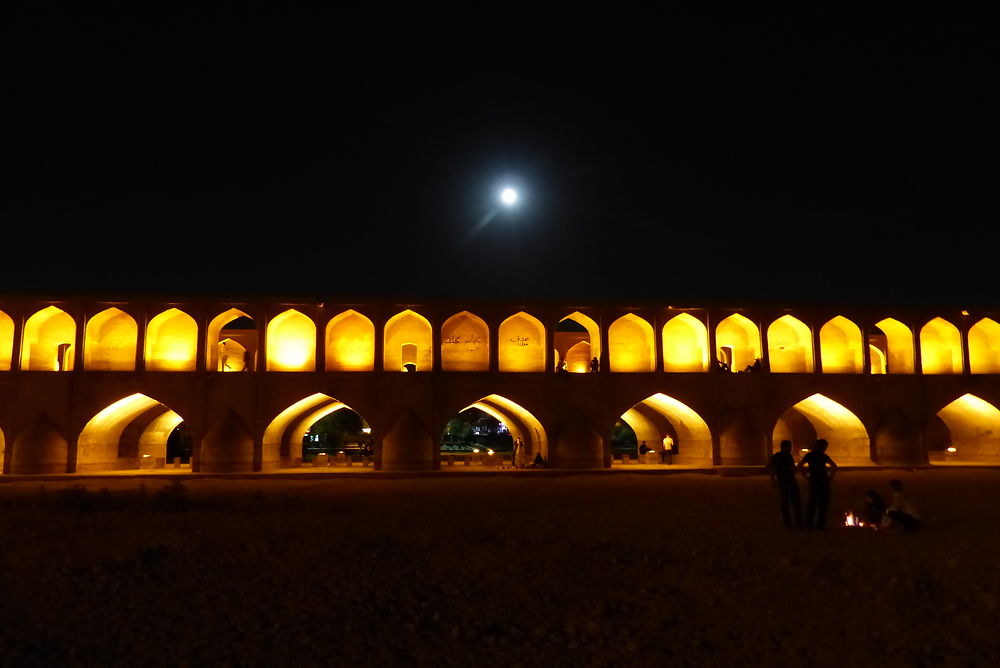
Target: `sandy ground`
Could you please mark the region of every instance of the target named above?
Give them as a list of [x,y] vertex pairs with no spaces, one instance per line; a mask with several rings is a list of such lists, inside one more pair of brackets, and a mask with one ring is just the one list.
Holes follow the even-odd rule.
[[765,476],[702,475],[444,476],[389,480],[368,476],[322,479],[200,479],[181,482],[123,479],[0,483],[0,661],[5,665],[287,665],[554,666],[711,665],[994,666],[1000,658],[1000,470],[942,469],[914,471],[843,471],[835,481],[834,513],[859,505],[865,488],[888,490],[888,479],[899,476],[926,513],[928,524],[919,535],[902,535],[838,528],[822,533],[788,532],[781,527],[775,494]]

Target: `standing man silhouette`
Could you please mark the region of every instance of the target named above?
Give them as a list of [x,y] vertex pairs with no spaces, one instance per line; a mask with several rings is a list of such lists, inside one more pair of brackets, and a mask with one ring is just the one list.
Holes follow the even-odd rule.
[[792,444],[790,440],[782,440],[780,444],[780,450],[771,456],[769,464],[771,483],[778,488],[781,515],[784,526],[788,529],[802,529],[802,516],[799,489],[796,477],[796,463],[791,452]]
[[[799,469],[807,479],[809,486],[809,497],[806,510],[805,525],[807,529],[825,530],[825,528],[831,494],[831,484],[838,467],[834,461],[825,453],[829,443],[824,439],[818,439],[815,443],[813,449],[803,457],[799,464]],[[830,470],[828,475],[827,466]]]

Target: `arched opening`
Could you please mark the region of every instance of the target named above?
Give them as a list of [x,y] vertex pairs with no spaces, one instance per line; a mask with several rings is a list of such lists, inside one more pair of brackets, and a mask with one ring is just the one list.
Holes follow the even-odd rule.
[[441,363],[443,371],[489,371],[489,329],[485,321],[468,311],[464,311],[449,317],[441,327]]
[[655,371],[655,348],[653,327],[644,319],[631,313],[622,316],[612,323],[608,331],[610,367],[611,372],[639,372],[646,373]]
[[[658,392],[633,406],[621,416],[620,421],[629,427],[635,435],[637,450],[626,461],[624,452],[618,451],[619,460],[615,464],[628,465],[634,461],[648,465],[674,465],[692,467],[711,466],[713,462],[711,433],[705,421],[692,409],[678,400]],[[617,437],[622,442],[622,436],[620,428],[618,434],[612,433],[612,438]],[[624,442],[630,442],[626,432]]]
[[447,423],[442,433],[440,445],[442,466],[493,466],[511,465],[520,468],[542,468],[549,462],[548,439],[541,423],[528,411],[518,404],[502,396],[493,394],[482,398],[466,407]]
[[686,313],[681,313],[668,321],[664,326],[662,332],[662,347],[664,372],[707,372],[709,367],[708,329],[702,321]]
[[[169,464],[177,468],[190,465],[190,443],[187,453],[183,452],[184,445],[174,433],[184,422],[178,414],[161,403],[141,393],[136,393],[111,404],[94,416],[83,429],[78,439],[76,472],[87,472],[138,469],[163,469]],[[168,443],[173,435],[174,460],[168,459]],[[181,457],[182,461],[177,461],[175,457]]]
[[595,321],[588,316],[579,312],[575,312],[560,320],[554,331],[554,344],[556,359],[560,360],[559,369],[563,369],[562,362],[565,362],[565,371],[573,373],[585,373],[591,371],[591,362],[593,358],[601,359],[600,329]]
[[4,312],[0,310],[0,371],[10,370],[13,356],[14,324],[12,318]]
[[995,374],[1000,373],[1000,324],[989,318],[983,318],[969,329],[968,339],[970,366],[971,373],[982,374]]
[[332,318],[326,327],[326,371],[374,371],[375,351],[375,329],[371,320],[354,310],[347,310]]
[[823,325],[820,330],[820,348],[822,369],[823,373],[842,373],[857,374],[863,372],[863,354],[861,330],[856,324],[844,317],[838,315]]
[[198,326],[195,320],[186,313],[176,308],[171,308],[155,316],[147,325],[145,347],[145,368],[150,371],[195,371],[196,366]]
[[135,365],[138,326],[132,316],[114,307],[102,311],[89,319],[86,326],[84,344],[84,368],[90,370],[115,371],[134,371]]
[[913,335],[909,328],[897,320],[890,318],[886,318],[876,324],[876,330],[869,338],[870,343],[881,350],[885,357],[886,374],[914,374],[914,358]]
[[821,394],[815,394],[791,406],[778,420],[772,434],[773,450],[777,451],[780,442],[787,439],[793,442],[793,451],[797,457],[809,450],[817,439],[826,439],[829,445],[827,453],[838,465],[868,465],[872,464],[869,434],[861,422],[850,410]]
[[384,330],[384,370],[388,372],[403,371],[431,371],[433,363],[432,329],[428,320],[412,310],[404,310],[387,321]]
[[319,468],[338,465],[347,466],[356,464],[369,465],[374,452],[372,429],[362,416],[343,403],[325,394],[315,393],[288,407],[276,416],[265,430],[263,441],[263,470],[270,470],[308,465]]
[[65,312],[54,306],[48,306],[32,315],[25,323],[21,351],[21,369],[29,371],[71,371],[74,365],[76,326],[74,320]]
[[499,371],[504,372],[544,372],[546,361],[545,329],[543,324],[536,318],[522,311],[507,318],[500,324],[498,339],[498,353]]
[[719,368],[724,371],[738,372],[747,369],[753,368],[761,357],[761,345],[759,331],[755,324],[745,317],[739,314],[732,314],[720,322],[716,329],[717,357]]
[[887,373],[887,359],[882,349],[873,344],[869,344],[870,363],[871,367],[870,372],[874,375],[883,375]]
[[267,338],[266,371],[298,372],[315,370],[316,340],[316,327],[311,319],[297,310],[289,309],[271,319],[267,326]]
[[941,409],[937,414],[946,428],[946,433],[940,439],[928,438],[925,433],[925,441],[928,445],[928,455],[932,463],[972,463],[995,464],[1000,463],[1000,411],[992,404],[970,394],[965,394]]
[[206,361],[208,369],[220,372],[229,372],[252,371],[256,368],[258,345],[257,325],[251,317],[239,309],[232,308],[216,317],[210,322],[207,333],[207,342]]
[[920,347],[922,370],[923,374],[962,374],[962,345],[961,336],[957,327],[940,317],[936,317],[925,325],[920,331]]
[[772,322],[767,329],[767,339],[770,368],[771,373],[812,373],[814,369],[814,359],[811,330],[802,322],[793,316],[786,314]]

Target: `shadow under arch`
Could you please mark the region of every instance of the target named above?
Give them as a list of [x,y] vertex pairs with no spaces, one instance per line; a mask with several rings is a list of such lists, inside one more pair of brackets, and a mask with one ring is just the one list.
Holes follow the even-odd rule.
[[517,403],[501,395],[492,394],[482,398],[460,410],[459,414],[473,408],[483,411],[506,426],[515,442],[520,439],[521,447],[514,464],[529,465],[539,453],[546,462],[550,459],[548,436],[540,421],[529,411]]
[[135,393],[110,404],[89,420],[77,439],[76,472],[87,472],[149,468],[163,468],[167,462],[168,441],[173,431],[183,423],[183,418],[164,404],[141,393]]
[[12,474],[49,474],[70,472],[69,457],[69,442],[47,413],[41,413],[30,424],[13,438],[10,446],[8,470]]
[[707,424],[695,411],[685,404],[663,393],[656,393],[629,408],[620,418],[631,427],[640,443],[645,441],[650,449],[655,451],[654,455],[659,455],[664,446],[664,440],[669,436],[672,441],[673,452],[670,463],[686,466],[711,466],[713,462],[711,432]]
[[945,406],[935,414],[943,423],[947,431],[947,438],[925,439],[929,446],[929,458],[932,463],[958,462],[967,463],[996,464],[1000,462],[1000,410],[992,404],[974,395],[966,393]]
[[274,417],[264,432],[262,447],[262,470],[267,471],[279,468],[295,466],[303,460],[303,438],[312,425],[321,419],[339,410],[353,410],[350,406],[328,395],[321,393],[315,393],[296,402]]
[[870,440],[867,430],[857,416],[841,404],[817,392],[793,405],[778,418],[773,431],[772,448],[776,452],[782,440],[792,440],[794,453],[801,454],[803,449],[811,449],[816,439],[828,440],[828,455],[839,465],[872,465]]

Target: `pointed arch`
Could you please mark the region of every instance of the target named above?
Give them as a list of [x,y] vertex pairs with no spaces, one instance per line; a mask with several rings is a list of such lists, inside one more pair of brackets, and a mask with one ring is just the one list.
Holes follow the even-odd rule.
[[958,329],[955,325],[940,317],[935,317],[920,329],[920,350],[923,374],[961,374],[963,366],[962,357],[962,340]]
[[775,424],[772,440],[776,448],[781,440],[791,440],[795,450],[810,449],[817,438],[829,441],[828,455],[839,465],[868,465],[872,463],[871,458],[870,440],[867,430],[855,414],[839,403],[821,394],[816,393],[798,402],[783,413]]
[[869,344],[869,350],[871,370],[871,375],[883,375],[887,373],[887,359],[882,350],[874,345]]
[[1000,373],[1000,324],[989,318],[983,318],[970,328],[968,335],[970,366],[971,373],[982,374],[995,374]]
[[544,372],[546,368],[546,344],[545,327],[538,319],[522,311],[509,317],[502,322],[499,328],[498,346],[499,370],[503,372]]
[[[386,323],[384,329],[384,370],[388,372],[404,371],[404,364],[414,364],[417,372],[431,371],[433,364],[432,330],[429,320],[409,308],[391,317]],[[412,360],[409,355],[404,360],[404,350],[408,346],[412,346]]]
[[[255,320],[245,312],[237,308],[231,308],[218,315],[210,321],[206,334],[206,369],[213,371],[235,371],[252,370],[256,359],[258,336]],[[229,341],[237,342],[236,350],[230,351]]]
[[326,371],[374,371],[375,353],[375,327],[371,320],[355,310],[349,309],[331,318],[326,327]]
[[67,313],[55,306],[48,306],[34,313],[25,323],[21,349],[21,369],[31,371],[68,371],[73,369],[75,353],[76,323]]
[[490,394],[463,408],[459,413],[472,408],[476,408],[485,412],[504,424],[510,432],[513,439],[520,439],[523,446],[523,455],[524,461],[530,462],[539,452],[545,460],[549,460],[549,443],[546,431],[540,422],[531,412],[521,405],[501,395]]
[[645,441],[654,450],[659,450],[664,438],[669,435],[674,441],[673,464],[690,466],[711,466],[713,462],[712,447],[712,434],[706,422],[693,409],[676,399],[662,393],[657,393],[634,405],[622,415],[621,419],[633,429],[639,442]]
[[653,327],[646,320],[629,312],[616,320],[610,326],[608,331],[610,367],[611,372],[640,372],[645,373],[655,371],[655,348]]
[[178,308],[170,308],[153,317],[147,326],[145,345],[145,368],[149,371],[196,371],[198,326],[194,318]]
[[289,372],[315,371],[316,349],[316,326],[312,319],[295,309],[288,309],[271,319],[267,324],[266,347],[266,370]]
[[820,351],[822,369],[823,373],[842,373],[857,374],[863,372],[863,342],[860,328],[855,323],[843,316],[839,315],[833,318],[823,325],[820,330]]
[[767,328],[767,341],[769,357],[770,371],[774,373],[812,373],[814,369],[814,360],[812,334],[808,326],[790,314],[785,314],[772,322]]
[[932,461],[945,459],[975,463],[1000,463],[1000,410],[992,404],[974,395],[966,393],[943,407],[937,414],[948,429],[948,441],[942,444],[955,449],[946,456],[942,453],[931,452]]
[[759,330],[755,324],[744,316],[738,313],[734,313],[721,321],[716,328],[717,360],[727,363],[732,371],[739,371],[753,365],[757,359],[761,359],[761,343]]
[[140,393],[135,393],[110,404],[90,419],[78,437],[76,471],[81,472],[151,468],[161,468],[166,464],[167,441],[171,433],[183,420],[177,413],[158,401]]
[[13,356],[14,328],[14,323],[12,318],[4,311],[0,310],[0,371],[10,370]]
[[[555,356],[566,363],[566,371],[573,373],[585,373],[591,370],[591,359],[595,357],[601,360],[601,335],[600,328],[594,320],[585,314],[575,311],[559,320],[553,333],[553,343]],[[571,360],[570,352],[571,348],[575,350]],[[585,360],[583,354],[589,355]],[[581,347],[581,343],[587,344]]]
[[441,329],[441,365],[443,371],[489,371],[489,327],[483,319],[467,310],[453,315],[444,322]]
[[138,327],[133,317],[118,308],[111,307],[96,314],[88,320],[85,331],[84,346],[84,368],[90,370],[117,371],[134,371],[136,352]]
[[301,461],[303,457],[302,448],[303,438],[312,425],[327,415],[342,409],[353,410],[350,406],[328,395],[321,393],[314,393],[294,403],[282,411],[271,420],[264,432],[262,463],[264,471],[294,465],[296,460]]
[[909,327],[893,318],[886,318],[876,323],[876,327],[885,337],[885,343],[886,373],[891,374],[914,374],[914,349],[913,334]]
[[664,372],[707,372],[709,367],[708,329],[703,322],[687,313],[682,313],[668,320],[662,330],[662,351]]

